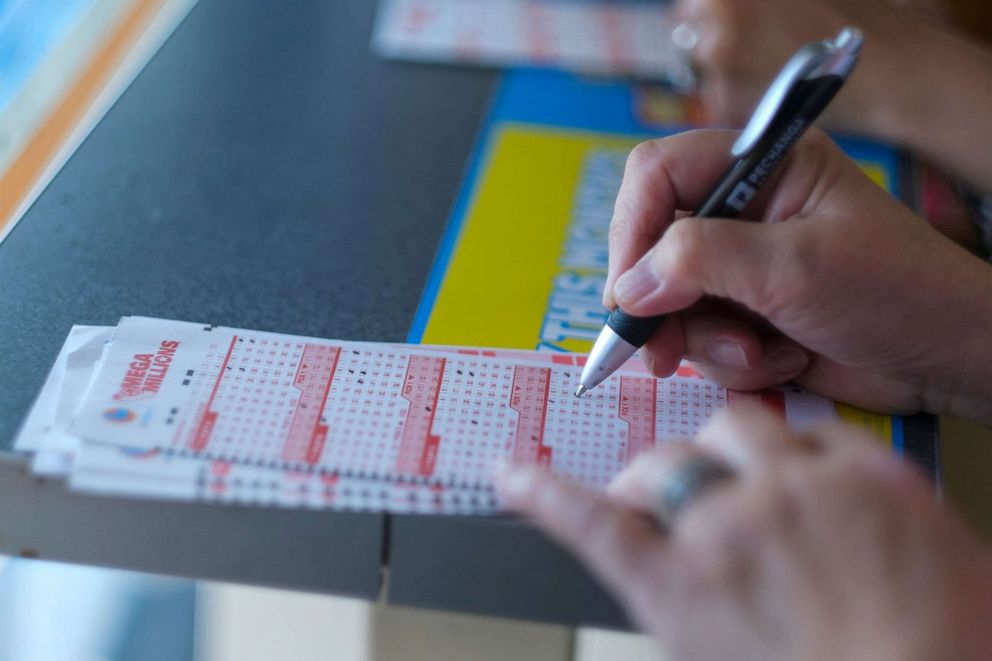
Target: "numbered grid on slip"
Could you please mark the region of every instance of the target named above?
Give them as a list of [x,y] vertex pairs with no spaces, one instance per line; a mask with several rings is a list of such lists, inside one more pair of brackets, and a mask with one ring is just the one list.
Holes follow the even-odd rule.
[[663,440],[677,438],[692,438],[717,409],[727,407],[727,392],[725,388],[698,378],[684,378],[674,377],[658,382],[658,412],[657,421],[658,439]]

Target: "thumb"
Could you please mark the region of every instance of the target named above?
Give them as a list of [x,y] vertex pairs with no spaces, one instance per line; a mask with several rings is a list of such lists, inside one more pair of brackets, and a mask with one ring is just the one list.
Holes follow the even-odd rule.
[[799,222],[773,224],[709,218],[685,218],[672,224],[652,249],[616,281],[613,292],[616,302],[628,313],[640,316],[666,314],[687,308],[706,295],[730,299],[766,317],[777,303],[773,300],[781,274],[787,269],[790,254],[794,254],[789,245],[795,234],[789,226]]

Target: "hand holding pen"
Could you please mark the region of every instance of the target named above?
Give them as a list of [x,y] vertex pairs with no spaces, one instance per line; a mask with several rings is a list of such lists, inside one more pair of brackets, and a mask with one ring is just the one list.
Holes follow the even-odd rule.
[[[736,218],[747,208],[765,182],[789,150],[823,111],[839,90],[855,65],[862,43],[861,35],[855,30],[845,29],[833,40],[809,44],[794,55],[776,78],[756,109],[750,121],[730,150],[735,159],[696,211],[696,217]],[[640,317],[617,308],[611,314],[593,348],[575,394],[580,396],[603,381],[630,359],[659,329],[665,320],[663,315]]]
[[672,375],[684,357],[710,379],[735,390],[754,390],[793,381],[805,389],[870,410],[907,413],[922,410],[992,423],[992,344],[988,340],[992,319],[992,267],[938,232],[873,181],[824,134],[814,129],[794,146],[789,160],[742,214],[749,222],[720,218],[678,218],[677,210],[701,207],[726,166],[726,157],[739,134],[722,130],[696,130],[644,143],[631,154],[617,200],[610,241],[611,301],[636,316],[668,315],[642,350],[656,377]]

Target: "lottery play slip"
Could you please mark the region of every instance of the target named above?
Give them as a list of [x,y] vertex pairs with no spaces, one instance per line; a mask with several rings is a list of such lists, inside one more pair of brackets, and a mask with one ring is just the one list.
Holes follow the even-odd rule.
[[683,367],[671,379],[654,379],[635,361],[581,399],[573,395],[585,356],[574,354],[340,341],[129,316],[113,327],[74,326],[18,438],[17,449],[33,453],[33,470],[40,475],[64,477],[70,489],[100,494],[250,505],[405,513],[488,514],[500,511],[490,479],[498,461],[534,462],[593,487],[602,488],[638,454],[672,438],[689,437],[718,409],[757,400],[779,411],[798,427],[837,413],[831,402],[793,388],[752,393],[729,391]]
[[386,0],[380,3],[371,46],[382,56],[407,60],[478,65],[551,67],[589,73],[631,75],[649,78],[682,78],[687,64],[670,36],[677,23],[669,7],[657,2],[577,2],[572,0]]

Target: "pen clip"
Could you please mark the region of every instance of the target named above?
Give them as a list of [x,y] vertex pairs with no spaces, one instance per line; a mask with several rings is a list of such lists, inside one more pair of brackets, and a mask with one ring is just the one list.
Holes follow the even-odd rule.
[[835,39],[815,42],[806,45],[793,55],[776,77],[759,103],[746,126],[730,150],[735,157],[742,157],[755,147],[778,116],[779,112],[797,85],[802,81],[826,75],[835,75],[844,78],[849,74],[855,63],[863,41],[862,33],[852,28],[844,28]]

